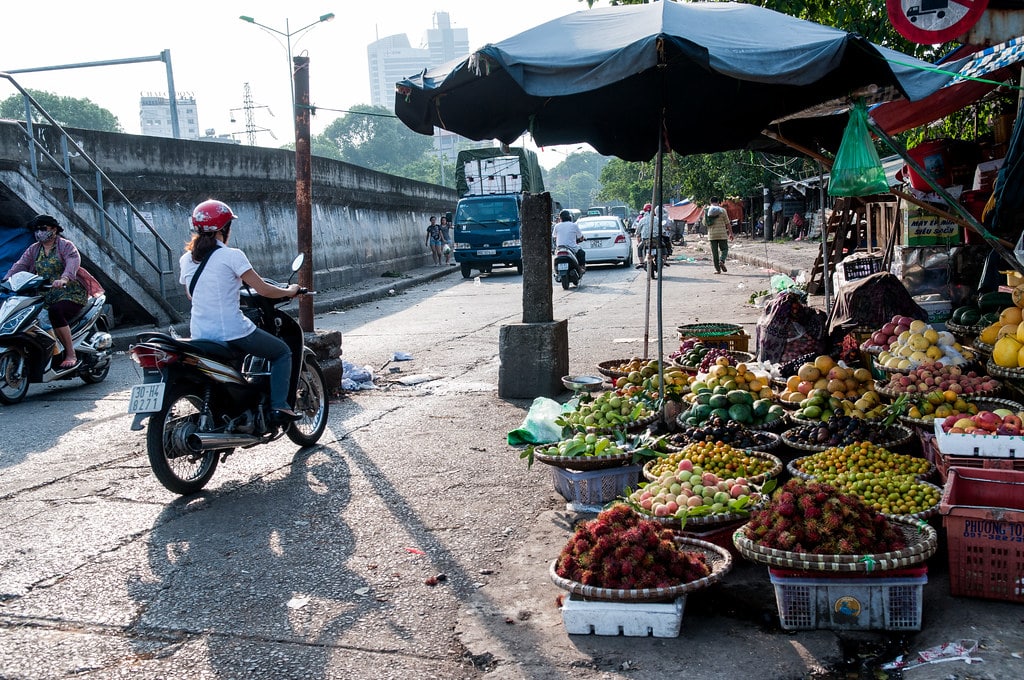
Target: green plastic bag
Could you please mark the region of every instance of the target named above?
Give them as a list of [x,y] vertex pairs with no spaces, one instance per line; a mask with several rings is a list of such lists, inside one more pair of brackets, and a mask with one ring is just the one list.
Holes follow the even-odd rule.
[[563,433],[563,427],[554,422],[565,411],[570,409],[556,401],[543,397],[536,397],[521,427],[507,433],[507,444],[512,445],[552,443],[561,441]]
[[873,143],[867,124],[867,112],[863,101],[858,101],[850,111],[850,117],[831,171],[828,192],[830,196],[862,196],[889,192],[889,187],[882,164]]

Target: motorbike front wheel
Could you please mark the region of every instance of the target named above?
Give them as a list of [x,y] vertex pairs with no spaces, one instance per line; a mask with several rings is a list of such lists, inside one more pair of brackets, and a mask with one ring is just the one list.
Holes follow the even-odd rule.
[[172,492],[184,495],[196,493],[204,487],[217,469],[219,451],[209,450],[196,453],[186,446],[188,436],[198,431],[202,398],[182,388],[169,388],[171,391],[160,410],[150,416],[147,434],[147,453],[153,473],[164,487]]
[[0,353],[0,403],[7,404],[14,404],[19,402],[26,396],[29,386],[28,373],[26,364],[27,356],[24,351],[18,348],[1,348]]
[[329,411],[329,400],[322,371],[314,360],[306,359],[303,363],[298,378],[294,410],[301,415],[301,419],[291,424],[286,433],[290,440],[299,446],[311,446],[317,443],[325,430]]

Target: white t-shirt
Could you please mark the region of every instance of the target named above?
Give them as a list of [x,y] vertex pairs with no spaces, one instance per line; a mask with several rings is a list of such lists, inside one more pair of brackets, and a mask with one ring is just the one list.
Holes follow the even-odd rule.
[[555,240],[556,247],[568,246],[574,253],[577,249],[577,241],[584,237],[576,222],[564,221],[556,224],[552,231],[552,236]]
[[[221,245],[212,253],[196,284],[192,297],[190,330],[192,338],[225,341],[234,340],[248,335],[257,327],[240,310],[240,300],[241,276],[252,267],[247,257],[241,250]],[[200,265],[193,261],[191,252],[185,252],[179,260],[181,274],[179,281],[188,289],[193,275]]]

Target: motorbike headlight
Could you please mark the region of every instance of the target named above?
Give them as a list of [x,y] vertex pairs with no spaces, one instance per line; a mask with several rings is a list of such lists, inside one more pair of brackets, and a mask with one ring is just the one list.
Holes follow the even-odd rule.
[[[0,335],[14,333],[21,324],[29,316],[32,311],[32,307],[28,307],[15,313],[9,318],[4,321],[0,327]],[[0,307],[0,318],[5,317],[5,310]],[[4,304],[6,308],[8,303],[16,304],[12,301],[9,301]]]

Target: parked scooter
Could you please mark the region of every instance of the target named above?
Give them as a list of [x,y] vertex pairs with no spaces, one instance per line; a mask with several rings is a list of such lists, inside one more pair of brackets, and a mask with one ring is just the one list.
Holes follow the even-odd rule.
[[[292,360],[289,406],[302,416],[298,421],[282,424],[272,421],[269,397],[269,362],[259,357],[238,355],[224,342],[178,338],[163,333],[149,332],[138,335],[138,343],[130,347],[131,358],[143,369],[144,383],[132,387],[128,411],[136,414],[131,429],[141,431],[148,416],[147,453],[153,473],[166,489],[185,496],[200,491],[214,474],[218,464],[237,448],[247,448],[276,440],[284,435],[300,446],[314,446],[325,430],[330,408],[323,373],[312,350],[304,345],[304,335],[297,321],[277,307],[289,302],[290,298],[266,299],[245,286],[240,294],[243,311],[260,328],[284,340],[291,348]],[[300,254],[292,264],[293,277],[305,258]],[[311,294],[305,288],[299,294]]]
[[560,246],[555,249],[554,258],[554,279],[556,283],[561,283],[564,290],[568,290],[571,284],[579,287],[585,269],[580,266],[575,254],[568,246]]
[[0,286],[4,290],[0,314],[0,403],[11,404],[20,402],[25,396],[31,383],[41,383],[78,378],[89,384],[102,382],[108,374],[113,342],[103,310],[105,294],[90,297],[83,309],[70,323],[73,344],[79,361],[73,368],[60,369],[64,349],[53,332],[44,303],[44,294],[49,285],[43,277],[26,270],[14,274]]

